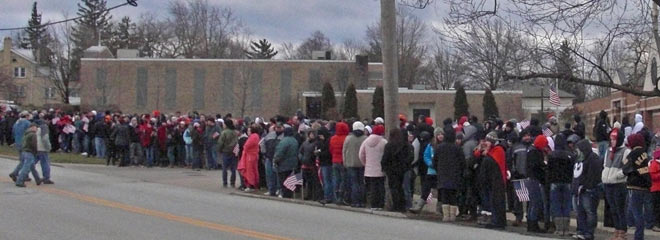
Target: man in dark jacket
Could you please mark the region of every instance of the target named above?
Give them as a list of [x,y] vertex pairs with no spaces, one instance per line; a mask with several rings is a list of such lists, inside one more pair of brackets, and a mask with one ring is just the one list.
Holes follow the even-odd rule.
[[[581,140],[585,138],[585,125],[581,120],[581,119],[580,115],[576,114],[574,117],[575,124],[573,127],[573,132],[579,136]],[[566,135],[569,136],[571,135]]]
[[439,198],[442,203],[443,221],[455,221],[455,218],[458,213],[458,203],[457,194],[463,181],[463,171],[465,167],[465,162],[463,153],[461,148],[455,144],[454,131],[453,129],[444,128],[444,141],[435,149],[432,161],[434,167],[437,173]]
[[390,130],[390,140],[385,146],[383,157],[381,161],[381,165],[383,172],[387,175],[388,183],[392,197],[392,211],[402,212],[405,211],[406,204],[403,189],[403,180],[405,172],[410,170],[410,166],[414,158],[414,150],[407,140],[407,133],[404,134],[405,130],[404,130],[394,128]]
[[544,209],[543,192],[546,177],[545,176],[545,165],[544,161],[545,155],[549,152],[548,141],[546,137],[541,134],[541,135],[536,136],[532,148],[531,146],[527,153],[527,168],[528,182],[527,186],[529,193],[530,202],[529,202],[527,218],[527,232],[544,232],[546,231],[541,230],[538,224],[539,218]]
[[570,185],[572,181],[573,163],[575,157],[571,151],[567,147],[567,143],[566,136],[562,134],[558,134],[555,138],[555,150],[550,153],[548,157],[548,184],[550,184],[550,206],[557,233],[563,236],[568,230],[570,218],[571,204],[572,203],[571,198]]
[[609,145],[609,138],[610,126],[608,117],[606,112],[603,109],[599,114],[595,125],[593,134],[595,135],[596,141],[598,145],[598,153],[602,161],[606,151]]
[[[28,175],[30,171],[34,166],[35,162],[35,156],[37,153],[37,140],[36,131],[38,126],[32,122],[24,134],[22,138],[22,142],[20,152],[22,156],[23,164],[19,172],[15,185],[18,187],[25,187],[24,182]],[[35,175],[35,180],[38,186],[41,182],[37,175]]]
[[319,166],[321,173],[323,185],[324,199],[320,201],[322,204],[331,203],[335,200],[334,195],[332,183],[332,156],[330,152],[329,147],[330,134],[328,129],[322,126],[318,131],[318,137],[316,151],[315,149],[315,154],[318,158]]
[[275,152],[276,147],[283,137],[283,128],[282,123],[277,123],[277,125],[272,127],[268,133],[260,143],[260,150],[264,156],[264,161],[266,180],[268,191],[270,196],[277,196],[276,192],[280,190],[278,183],[279,183],[277,174],[273,168],[273,159]]
[[292,190],[290,190],[283,184],[289,176],[294,173],[298,166],[298,162],[297,155],[299,148],[297,140],[294,137],[294,132],[293,128],[289,126],[285,126],[284,131],[284,138],[280,141],[276,147],[275,154],[273,158],[274,166],[277,172],[281,191],[281,197],[288,198],[292,198],[293,194]]
[[[507,158],[508,168],[511,172],[511,181],[524,181],[527,177],[527,152],[532,143],[532,139],[530,134],[528,130],[523,130],[520,134],[520,140],[516,143],[510,148],[508,150]],[[513,212],[516,217],[515,225],[519,225],[522,224],[522,220],[524,215],[522,202],[518,198],[512,194],[511,197],[514,201],[513,208]]]
[[223,182],[223,186],[226,187],[227,185],[227,179],[228,171],[231,171],[231,177],[230,182],[232,187],[234,187],[236,178],[235,175],[237,164],[237,158],[234,152],[234,150],[238,142],[238,138],[232,119],[226,119],[223,124],[224,124],[224,129],[220,135],[218,139],[218,152],[220,152],[222,159],[223,172],[222,174]]
[[576,236],[582,236],[582,239],[594,240],[594,232],[597,225],[597,211],[600,198],[598,188],[601,182],[601,176],[603,164],[598,155],[593,152],[590,140],[584,139],[577,142],[576,160],[573,171],[573,179],[572,190],[577,202],[577,206],[576,210],[578,226]]
[[[120,161],[118,166],[121,167],[127,166],[130,162],[129,155],[128,151],[130,142],[130,132],[131,130],[128,124],[129,118],[125,117],[120,119],[120,123],[114,127],[113,131],[111,135],[110,139],[114,139],[115,150],[118,157],[119,157]],[[112,164],[114,165],[114,158],[112,158]]]
[[649,158],[644,146],[645,145],[644,138],[641,134],[637,133],[627,137],[628,147],[632,150],[624,160],[623,172],[627,177],[627,181],[626,185],[628,190],[628,196],[629,206],[633,214],[636,229],[635,232],[635,239],[644,239],[645,220],[644,211],[644,199],[648,198],[649,190],[651,183],[648,166]]

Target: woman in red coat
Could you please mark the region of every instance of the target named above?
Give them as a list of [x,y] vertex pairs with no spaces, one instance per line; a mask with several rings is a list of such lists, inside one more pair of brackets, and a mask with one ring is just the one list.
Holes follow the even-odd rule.
[[248,134],[249,136],[243,147],[242,155],[239,162],[238,166],[238,170],[243,178],[246,186],[246,191],[250,191],[259,187],[259,172],[258,168],[259,154],[259,145],[260,139],[259,134],[259,125],[254,124],[248,128]]

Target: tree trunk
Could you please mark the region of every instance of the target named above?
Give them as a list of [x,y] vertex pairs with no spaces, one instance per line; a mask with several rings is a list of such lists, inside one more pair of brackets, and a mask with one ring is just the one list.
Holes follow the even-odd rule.
[[[398,120],[397,116],[398,112],[398,72],[396,36],[396,6],[395,0],[381,0],[381,31],[383,43],[382,51],[383,69],[384,110],[386,131],[386,136],[389,136],[389,129],[398,128]],[[386,184],[386,206],[392,206],[392,200],[388,185]]]

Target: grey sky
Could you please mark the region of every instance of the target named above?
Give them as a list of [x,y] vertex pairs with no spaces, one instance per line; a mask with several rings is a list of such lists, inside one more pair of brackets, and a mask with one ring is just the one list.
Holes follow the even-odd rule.
[[[241,20],[250,30],[253,36],[267,39],[278,44],[284,41],[298,43],[311,34],[314,30],[320,30],[328,36],[333,43],[340,43],[345,39],[351,38],[363,40],[365,33],[366,27],[379,19],[380,4],[378,0],[208,0],[214,5],[232,8]],[[25,26],[29,18],[33,0],[2,0],[0,7],[0,28]],[[43,22],[63,19],[62,13],[66,13],[71,17],[76,15],[78,0],[37,0],[39,11],[43,12]],[[124,16],[129,16],[135,19],[142,13],[150,12],[162,17],[167,15],[167,6],[170,0],[138,0],[139,6],[136,8],[128,6],[117,9],[112,12],[113,19],[117,20]],[[438,3],[422,10],[414,10],[413,14],[417,15],[430,26],[442,21],[442,4]],[[125,0],[107,0],[109,6],[113,6],[123,3]],[[6,36],[10,32],[0,32],[0,37]]]

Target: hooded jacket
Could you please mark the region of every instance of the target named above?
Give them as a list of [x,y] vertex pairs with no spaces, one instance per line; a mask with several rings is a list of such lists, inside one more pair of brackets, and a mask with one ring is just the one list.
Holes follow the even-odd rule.
[[440,189],[458,189],[462,181],[462,174],[465,167],[465,162],[463,153],[461,148],[455,144],[454,134],[448,134],[445,132],[444,142],[438,145],[434,152],[433,159],[433,168],[437,171],[438,187]]
[[592,190],[598,187],[601,182],[601,173],[603,169],[603,164],[597,154],[593,152],[590,140],[584,139],[577,142],[576,145],[579,153],[573,168],[573,186],[572,190],[574,194],[580,194],[582,190]]
[[526,143],[521,141],[517,143],[509,150],[510,152],[509,159],[510,157],[510,170],[512,175],[512,179],[523,179],[527,178],[527,152],[532,143]]
[[367,138],[361,130],[354,130],[345,140],[342,149],[342,154],[343,162],[345,167],[364,167],[364,164],[360,161],[359,157],[359,153],[361,145]]
[[[623,161],[631,151],[624,146],[623,147],[624,138],[624,134],[615,129],[612,133],[616,139],[616,146],[608,148],[604,156],[604,167],[602,173],[602,182],[605,184],[617,184],[626,183],[627,178],[622,169],[624,164]],[[613,149],[615,150],[613,153]]]
[[381,164],[383,171],[388,175],[402,175],[409,170],[414,157],[414,151],[412,146],[406,141],[402,140],[403,141],[391,141],[386,144],[382,159]]
[[124,123],[125,124],[118,124],[113,130],[111,134],[111,139],[114,139],[114,144],[117,146],[122,146],[127,147],[130,143],[130,132],[131,130],[128,124]]
[[627,185],[628,189],[648,191],[651,186],[651,181],[649,173],[649,158],[647,153],[644,148],[644,140],[642,135],[638,134],[633,134],[628,137],[628,142],[631,144],[632,150],[623,161],[624,165],[623,168],[623,172],[627,177]]
[[330,134],[328,129],[324,127],[321,127],[318,131],[318,135],[324,137],[324,140],[318,139],[317,142],[317,147],[318,151],[317,155],[319,159],[319,166],[331,166],[332,164],[332,156],[329,149]]
[[379,135],[373,134],[364,140],[360,147],[359,152],[359,158],[361,162],[365,167],[364,176],[369,177],[383,177],[384,173],[382,168],[381,163],[387,142],[385,138]]
[[607,114],[605,111],[601,111],[599,114],[598,122],[596,124],[594,133],[597,142],[605,141],[609,141],[608,134],[609,128],[609,123],[607,118]]
[[652,183],[651,189],[651,192],[660,192],[660,150],[653,152],[654,158],[653,156],[653,160],[650,160],[649,167],[649,172]]
[[567,149],[567,145],[566,138],[563,134],[558,134],[555,138],[555,150],[549,154],[548,159],[548,183],[558,183],[569,184],[572,182],[573,174],[573,166],[575,158],[574,154]]
[[[300,147],[299,152],[300,161],[304,167],[311,167],[315,165],[315,162],[316,158],[314,154],[315,149],[316,151],[318,138],[309,138],[303,142]],[[316,134],[315,132],[313,133],[309,133],[312,134]]]
[[344,142],[349,132],[349,128],[347,124],[343,122],[338,122],[335,127],[335,135],[330,140],[330,151],[332,155],[332,164],[343,164],[343,148]]
[[636,114],[635,117],[635,124],[632,130],[631,134],[635,134],[641,131],[644,127],[643,118],[641,114]]
[[273,160],[274,164],[277,166],[277,172],[285,172],[294,170],[297,168],[298,164],[297,154],[299,149],[298,142],[294,137],[294,130],[290,127],[284,128],[284,138],[280,141],[276,147],[275,154]]
[[527,153],[527,174],[529,178],[537,181],[545,185],[545,170],[544,156],[543,149],[548,146],[548,142],[545,136],[539,134],[535,139],[532,147],[530,147]]

